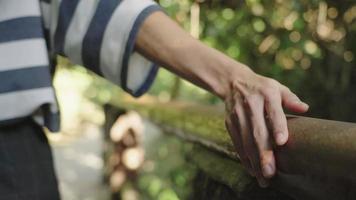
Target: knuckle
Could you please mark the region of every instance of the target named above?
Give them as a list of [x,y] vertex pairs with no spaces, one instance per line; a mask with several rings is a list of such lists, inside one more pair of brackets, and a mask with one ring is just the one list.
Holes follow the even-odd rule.
[[261,96],[257,94],[251,94],[245,97],[245,104],[250,108],[255,108],[257,104],[258,106],[258,104],[263,101]]
[[262,145],[260,144],[267,140],[267,130],[264,128],[259,126],[255,126],[252,131],[252,135],[253,139],[258,147],[259,146]]
[[276,123],[281,120],[277,119],[281,116],[281,114],[277,109],[269,107],[267,111],[267,113],[271,123]]
[[262,90],[262,94],[267,97],[271,95],[275,95],[273,94],[277,93],[278,89],[274,87],[264,87]]
[[263,84],[262,87],[262,93],[264,96],[268,96],[273,95],[279,91],[279,87],[280,83],[273,79],[266,79]]
[[268,142],[268,138],[269,136],[265,130],[260,129],[260,130],[253,131],[253,138],[255,142],[256,150],[258,153],[259,154],[263,153],[267,148],[269,144]]
[[253,139],[255,140],[257,145],[259,145],[260,141],[263,137],[263,135],[262,131],[261,131],[258,129],[254,129],[252,133]]
[[260,154],[260,163],[264,165],[264,164],[273,163],[274,160],[273,151],[269,150],[264,150],[266,151],[261,151]]
[[251,94],[247,96],[245,97],[247,98],[245,98],[247,102],[253,103],[257,101],[259,97],[259,96],[255,94]]
[[266,83],[265,83],[267,87],[274,87],[278,88],[280,84],[277,80],[269,78],[267,78]]
[[261,134],[256,133],[258,134],[253,134],[253,136],[256,146],[255,144],[256,148],[255,146],[256,150],[256,153],[258,153],[263,149],[263,145],[260,143],[262,143],[261,140]]
[[265,104],[268,106],[272,106],[276,105],[281,102],[281,98],[280,94],[277,90],[267,89],[263,92]]

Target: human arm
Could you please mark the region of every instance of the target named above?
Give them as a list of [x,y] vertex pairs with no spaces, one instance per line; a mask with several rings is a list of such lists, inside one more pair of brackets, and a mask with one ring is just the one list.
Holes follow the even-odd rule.
[[162,12],[156,12],[149,16],[145,21],[140,29],[136,42],[136,47],[138,51],[174,73],[220,97],[226,103],[226,125],[240,158],[242,163],[252,175],[255,175],[261,186],[266,186],[269,180],[276,172],[275,159],[273,153],[273,143],[280,145],[284,145],[288,139],[288,131],[286,119],[282,106],[294,112],[306,112],[309,106],[304,103],[286,87],[275,80],[258,75],[245,65],[235,61],[216,50],[208,47],[190,36]]
[[80,65],[109,80],[122,88],[127,92],[136,97],[145,93],[153,81],[158,69],[157,65],[138,53],[134,49],[135,39],[137,31],[146,17],[160,8],[156,3],[150,0],[44,0],[40,0],[44,31],[51,56],[61,55],[68,58],[73,64]]
[[150,6],[157,7],[151,0],[122,0],[120,4],[111,4],[118,1],[102,0],[87,0],[83,1],[73,0],[41,0],[41,5],[45,30],[48,32],[49,47],[53,55],[60,54],[66,56],[73,62],[81,65],[105,77],[135,96],[139,96],[147,90],[153,79],[157,68],[137,52],[133,47],[137,35],[136,46],[138,51],[184,78],[217,95],[226,102],[227,112],[226,122],[231,136],[243,163],[249,171],[255,174],[261,183],[265,180],[262,175],[260,160],[264,163],[272,164],[272,172],[265,177],[273,176],[275,168],[274,159],[268,131],[264,116],[264,110],[266,110],[274,128],[274,133],[282,132],[284,136],[280,145],[287,140],[288,134],[286,122],[281,105],[283,103],[287,108],[297,111],[303,111],[307,109],[286,87],[273,80],[256,75],[248,67],[229,58],[217,51],[207,47],[187,34],[171,20],[161,12],[154,12]]

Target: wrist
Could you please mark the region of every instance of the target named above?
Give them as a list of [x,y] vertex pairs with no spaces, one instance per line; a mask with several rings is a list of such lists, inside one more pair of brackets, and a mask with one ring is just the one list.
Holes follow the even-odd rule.
[[212,93],[216,94],[220,99],[224,100],[230,96],[235,85],[239,84],[245,85],[250,80],[255,78],[255,74],[250,68],[245,65],[234,60],[222,54],[216,61],[219,63],[212,67],[217,70],[213,72],[212,77],[213,77],[209,84],[212,90]]
[[255,78],[256,74],[247,66],[232,59],[220,52],[212,48],[210,48],[195,40],[186,45],[182,45],[182,48],[172,48],[174,51],[166,51],[169,52],[174,52],[171,57],[172,64],[173,68],[179,69],[175,72],[182,72],[178,74],[197,85],[207,90],[217,96],[221,99],[224,100],[231,95],[233,87],[237,84],[245,85],[250,80]]

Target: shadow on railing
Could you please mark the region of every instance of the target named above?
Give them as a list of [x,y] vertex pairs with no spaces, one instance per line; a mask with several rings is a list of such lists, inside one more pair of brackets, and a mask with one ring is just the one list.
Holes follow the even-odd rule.
[[[288,116],[288,123],[290,138],[285,146],[275,149],[277,161],[278,174],[272,181],[271,190],[277,190],[295,199],[356,199],[356,124],[295,116]],[[225,130],[223,109],[219,108],[179,102],[161,103],[153,99],[146,98],[138,101],[130,99],[120,102],[115,105],[121,109],[137,111],[143,116],[156,123],[168,132],[173,133],[189,142],[196,143],[204,147],[196,149],[190,157],[201,169],[217,181],[226,185],[242,197],[247,191],[252,192],[257,188],[250,185],[256,185],[255,181],[245,173],[239,162],[229,137]],[[216,160],[215,164],[209,160]]]

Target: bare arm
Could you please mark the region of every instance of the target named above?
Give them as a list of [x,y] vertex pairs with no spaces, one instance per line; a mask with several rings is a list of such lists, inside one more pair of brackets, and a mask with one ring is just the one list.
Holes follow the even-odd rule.
[[[156,12],[147,18],[139,31],[136,43],[136,47],[138,51],[155,61],[159,63],[167,69],[187,80],[207,90],[221,98],[226,103],[226,125],[243,165],[247,168],[251,175],[256,176],[261,186],[268,186],[268,181],[275,173],[276,169],[272,146],[274,140],[277,145],[284,145],[288,139],[288,131],[286,119],[282,106],[290,110],[297,112],[306,112],[309,106],[300,101],[298,97],[287,88],[276,81],[256,74],[248,67],[226,56],[220,52],[205,45],[199,41],[193,38],[162,12]],[[267,127],[272,127],[271,134]],[[268,118],[264,117],[266,112]]]

